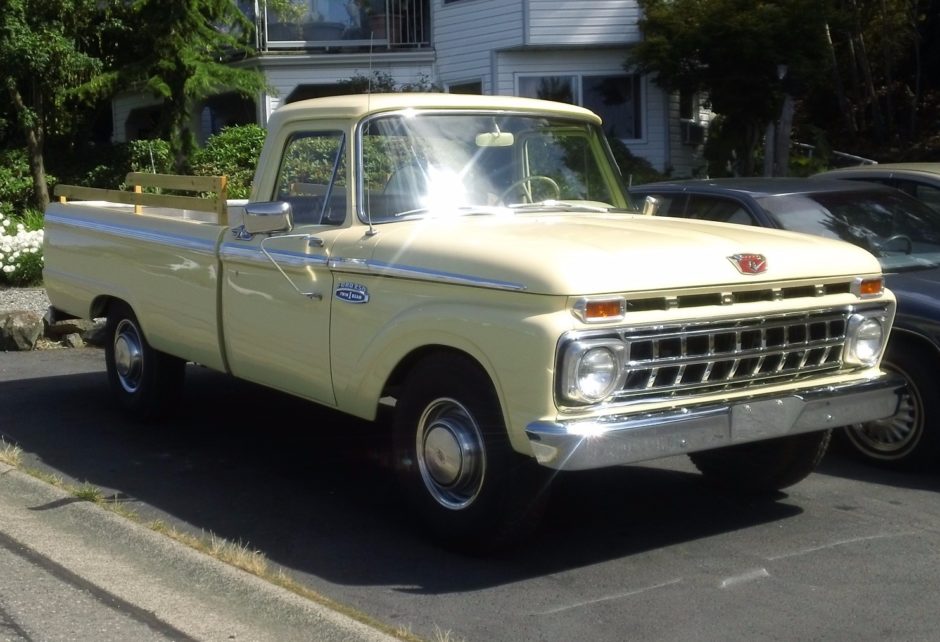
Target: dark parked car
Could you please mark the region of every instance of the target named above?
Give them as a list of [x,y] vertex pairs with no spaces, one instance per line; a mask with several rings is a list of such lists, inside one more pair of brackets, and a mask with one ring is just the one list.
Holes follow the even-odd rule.
[[894,163],[857,166],[831,170],[817,174],[814,178],[819,177],[833,179],[861,180],[883,184],[899,189],[922,201],[940,213],[940,162],[933,163]]
[[784,229],[842,239],[868,249],[878,257],[887,276],[886,283],[899,299],[897,316],[884,360],[884,368],[901,374],[909,383],[897,414],[891,419],[845,428],[847,439],[863,456],[887,466],[898,468],[920,468],[940,460],[940,213],[897,189],[871,183],[818,178],[808,179],[726,179],[675,181],[633,186],[630,191],[637,203],[650,196],[655,198],[647,204],[657,215],[700,219]]

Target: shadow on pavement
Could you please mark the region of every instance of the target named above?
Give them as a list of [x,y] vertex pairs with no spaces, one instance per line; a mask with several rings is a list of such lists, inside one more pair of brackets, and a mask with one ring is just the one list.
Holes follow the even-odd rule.
[[25,464],[57,473],[80,483],[87,481],[135,508],[145,520],[162,519],[180,528],[208,532],[246,544],[313,585],[388,586],[418,594],[441,594],[496,586],[791,517],[802,512],[781,493],[777,501],[752,502],[723,495],[702,484],[698,475],[683,470],[638,466],[562,475],[557,478],[551,503],[541,528],[521,547],[490,559],[467,559],[430,545],[402,511],[392,474],[385,460],[386,433],[382,428],[211,371],[190,366],[184,401],[172,420],[141,426],[126,421],[111,402],[103,372],[0,382],[0,434],[25,450]]

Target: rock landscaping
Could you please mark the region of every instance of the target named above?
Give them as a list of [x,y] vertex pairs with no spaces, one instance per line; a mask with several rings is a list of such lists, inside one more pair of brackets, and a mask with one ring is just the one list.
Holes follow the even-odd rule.
[[52,322],[48,299],[43,288],[0,288],[0,351],[24,351],[65,347],[102,346],[105,320],[100,318],[93,321],[75,319]]

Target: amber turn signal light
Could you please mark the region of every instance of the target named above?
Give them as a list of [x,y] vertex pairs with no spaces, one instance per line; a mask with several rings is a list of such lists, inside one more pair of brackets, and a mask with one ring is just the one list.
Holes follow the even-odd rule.
[[879,277],[877,278],[862,278],[857,280],[855,284],[854,293],[858,296],[864,298],[879,296],[884,292],[884,282],[883,278]]
[[624,313],[624,299],[614,299],[612,300],[599,300],[586,302],[585,309],[585,319],[596,320],[622,317]]

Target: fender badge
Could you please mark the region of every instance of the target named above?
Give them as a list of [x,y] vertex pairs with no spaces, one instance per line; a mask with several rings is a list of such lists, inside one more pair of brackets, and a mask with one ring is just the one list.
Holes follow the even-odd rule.
[[360,284],[345,282],[341,282],[336,289],[335,293],[335,297],[340,300],[350,303],[361,304],[368,302],[370,297],[367,288]]
[[764,255],[758,254],[747,253],[745,254],[736,254],[727,258],[733,263],[740,273],[747,275],[753,275],[762,273],[767,270],[767,261]]

